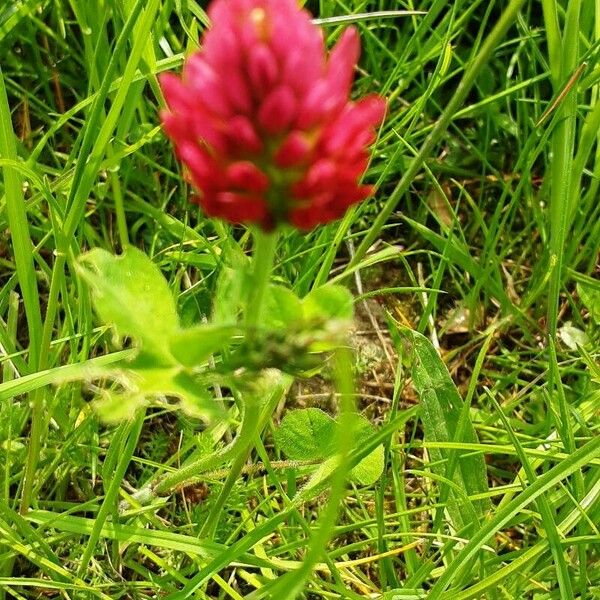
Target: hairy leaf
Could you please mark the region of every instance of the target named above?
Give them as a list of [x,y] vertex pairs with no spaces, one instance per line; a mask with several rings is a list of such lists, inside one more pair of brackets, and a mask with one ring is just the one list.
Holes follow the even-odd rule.
[[140,342],[145,350],[158,356],[165,356],[166,340],[178,327],[179,323],[173,296],[165,279],[158,268],[146,254],[133,247],[129,247],[121,256],[115,256],[105,250],[97,248],[81,256],[79,260],[79,273],[92,287],[94,306],[97,313],[105,323],[113,325],[120,336],[130,336]]

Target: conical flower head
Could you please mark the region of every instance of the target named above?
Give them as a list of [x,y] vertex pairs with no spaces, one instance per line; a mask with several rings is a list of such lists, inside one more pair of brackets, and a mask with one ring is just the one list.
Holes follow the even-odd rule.
[[197,200],[207,214],[236,223],[255,223],[268,230],[286,221],[305,230],[341,217],[349,206],[372,194],[372,187],[358,184],[368,162],[368,146],[375,140],[375,129],[384,119],[385,101],[374,94],[355,103],[348,99],[360,48],[357,30],[352,27],[347,29],[331,53],[327,55],[321,30],[311,22],[309,13],[300,9],[294,0],[214,0],[209,10],[212,26],[203,36],[202,49],[187,58],[181,77],[165,73],[160,79],[169,108],[161,113],[163,124],[198,193]]

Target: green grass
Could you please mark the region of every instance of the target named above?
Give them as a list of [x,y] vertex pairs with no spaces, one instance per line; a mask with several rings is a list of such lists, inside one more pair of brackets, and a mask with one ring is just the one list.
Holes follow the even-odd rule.
[[[182,598],[182,589],[195,598],[278,598],[296,588],[302,598],[588,598],[600,598],[600,262],[600,5],[598,1],[324,0],[307,3],[318,18],[354,15],[364,44],[355,93],[380,92],[389,98],[388,116],[380,134],[367,178],[378,185],[376,197],[350,211],[345,219],[304,235],[286,230],[277,244],[274,277],[301,296],[331,280],[345,284],[366,301],[357,300],[356,391],[342,390],[378,429],[370,444],[346,450],[354,464],[383,442],[386,469],[372,487],[348,483],[345,497],[333,473],[333,507],[324,485],[306,485],[310,468],[286,459],[273,434],[286,410],[306,403],[339,413],[328,373],[293,384],[270,418],[238,478],[228,477],[233,462],[219,463],[241,419],[229,389],[214,387],[229,410],[228,418],[208,426],[177,411],[152,408],[117,426],[104,423],[89,403],[105,383],[89,376],[122,356],[123,349],[94,313],[88,289],[75,268],[78,255],[95,247],[118,253],[130,243],[146,251],[168,280],[184,325],[197,324],[208,314],[226,249],[250,250],[245,230],[206,220],[188,200],[190,192],[157,121],[162,101],[156,75],[179,68],[207,23],[204,4],[195,0],[5,0],[0,3],[0,394],[0,598]],[[461,398],[436,362],[423,374],[406,326],[430,339],[437,346]],[[331,45],[346,23],[332,20],[321,25]],[[470,477],[465,465],[484,465],[485,481]],[[365,14],[403,9],[427,12],[407,16]],[[144,495],[149,483],[160,481],[159,495]],[[583,332],[588,340],[582,349],[569,341]],[[336,521],[329,541],[319,525]]]

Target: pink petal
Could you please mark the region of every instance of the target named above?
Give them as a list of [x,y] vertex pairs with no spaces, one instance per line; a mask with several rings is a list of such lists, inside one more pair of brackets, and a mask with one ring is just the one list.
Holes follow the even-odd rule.
[[196,91],[199,95],[199,99],[207,109],[215,115],[222,117],[227,117],[232,114],[233,110],[229,102],[225,91],[221,88],[205,85]]
[[278,34],[271,36],[270,42],[276,56],[281,62],[289,52],[291,47],[303,48],[307,50],[316,46],[321,48],[321,56],[323,52],[323,39],[321,29],[312,24],[310,14],[304,10],[298,10],[298,4],[294,2],[295,6],[286,0],[282,5],[275,0],[271,9],[272,31]]
[[211,117],[201,111],[196,111],[196,113],[190,116],[187,120],[189,135],[194,136],[196,140],[203,142],[218,152],[225,152],[227,149],[227,142],[222,132],[215,125]]
[[230,18],[233,2],[225,0],[214,0],[210,5],[207,12],[210,19],[213,23],[222,21],[226,22]]
[[333,201],[336,193],[332,190],[328,190],[319,194],[316,194],[311,197],[311,206],[316,210],[326,210]]
[[229,185],[238,188],[252,192],[259,193],[265,192],[269,186],[269,179],[255,164],[249,161],[240,161],[230,164],[226,171],[226,177]]
[[355,183],[364,173],[368,165],[369,157],[368,152],[364,151],[352,161],[341,161],[338,164],[338,179]]
[[333,113],[342,109],[343,105],[343,99],[336,98],[331,92],[328,82],[322,78],[314,84],[303,101],[298,111],[298,117],[296,123],[297,127],[301,129],[307,129],[312,127],[329,119]]
[[357,193],[353,200],[353,203],[356,202],[362,201],[370,197],[374,194],[376,190],[375,186],[371,185],[362,185],[357,187]]
[[311,151],[311,146],[305,135],[301,132],[296,130],[291,132],[285,139],[277,151],[274,158],[277,165],[281,167],[289,167],[297,165],[305,161],[308,157]]
[[234,21],[220,21],[218,29],[213,28],[206,33],[203,40],[203,54],[207,63],[209,63],[217,72],[221,72],[225,67],[229,70],[233,70],[242,63],[243,57],[243,52],[234,25]]
[[190,100],[189,93],[179,77],[171,73],[162,73],[159,78],[159,82],[167,103],[170,109],[175,112],[183,111],[184,112],[190,109]]
[[383,122],[386,112],[387,105],[385,100],[380,95],[372,94],[364,97],[356,103],[356,106],[359,110],[359,117],[355,117],[364,127],[375,127],[379,125]]
[[188,57],[184,65],[183,74],[183,81],[193,87],[202,83],[215,86],[219,85],[219,80],[216,70],[206,61],[203,52],[195,52]]
[[230,141],[244,151],[248,151],[254,153],[260,153],[263,147],[263,144],[250,120],[242,115],[237,115],[228,121],[229,128],[227,134]]
[[271,38],[272,31],[269,13],[260,6],[255,6],[250,10],[245,11],[245,19],[239,23],[237,32],[241,46],[245,52],[249,52],[253,47],[262,42],[266,42]]
[[186,125],[185,121],[181,116],[172,114],[171,112],[164,110],[160,112],[160,116],[165,132],[170,139],[177,143],[187,140],[190,136],[189,128]]
[[263,3],[269,11],[275,14],[280,13],[292,18],[297,17],[296,15],[305,13],[307,11],[299,11],[299,8],[297,0],[265,0]]
[[292,47],[285,56],[285,62],[282,71],[283,81],[295,90],[299,98],[303,97],[315,82],[325,74],[325,64],[323,52],[323,44],[316,52],[299,46]]
[[327,72],[327,79],[331,87],[332,93],[344,97],[348,97],[353,76],[354,68],[358,60],[360,52],[360,43],[358,33],[355,27],[350,27],[345,30],[340,39],[332,51],[329,58]]
[[178,147],[178,154],[189,170],[193,184],[200,189],[204,190],[213,189],[219,189],[221,177],[217,166],[213,159],[201,148],[191,143],[185,143]]
[[227,98],[226,90],[221,79],[217,75],[213,68],[206,62],[201,54],[197,53],[189,58],[184,69],[184,80],[187,86],[189,93],[194,100],[201,102],[204,107],[214,114],[226,117],[231,116],[232,108]]
[[253,100],[249,90],[248,85],[242,75],[234,71],[229,71],[227,78],[227,82],[225,88],[225,92],[230,104],[235,110],[246,113],[251,112],[253,105]]
[[265,91],[271,88],[277,80],[278,74],[278,64],[273,54],[266,44],[261,43],[254,46],[250,51],[248,58],[248,72],[250,80],[258,96],[262,97]]
[[326,160],[320,160],[311,166],[302,184],[312,195],[316,192],[324,192],[332,188],[332,184],[335,182],[338,169],[337,165],[331,161],[324,159]]
[[[363,147],[373,140],[372,129],[381,123],[385,115],[386,103],[381,97],[373,95],[363,99],[355,104],[349,104],[343,114],[324,133],[320,144],[326,153],[344,152],[348,150],[355,151],[358,143]],[[351,144],[352,148],[347,147]]]
[[[160,114],[167,135],[173,140],[176,152],[185,165],[185,174],[200,192],[193,201],[199,203],[207,214],[236,223],[255,223],[267,230],[275,226],[278,220],[287,220],[306,230],[340,217],[351,204],[365,198],[372,191],[372,187],[357,185],[370,159],[366,148],[374,140],[376,126],[382,121],[385,111],[384,101],[374,97],[354,104],[347,99],[361,46],[356,29],[350,27],[327,57],[322,30],[311,23],[309,13],[299,8],[300,0],[212,0],[208,9],[212,24],[201,40],[202,50],[191,55],[186,62],[181,79],[171,74],[160,78],[168,108]],[[277,168],[288,192],[283,205],[275,214],[265,197]]]
[[221,192],[216,195],[215,203],[218,207],[218,215],[232,222],[237,223],[257,222],[263,220],[267,213],[267,209],[266,202],[261,198],[229,192]]
[[258,118],[259,123],[267,133],[274,134],[279,133],[291,124],[296,115],[297,105],[296,99],[291,89],[286,86],[279,86],[267,96],[259,109]]
[[239,15],[248,11],[256,5],[256,0],[214,0],[209,4],[208,15],[213,24],[211,28],[222,27],[224,23],[230,23],[235,22]]
[[311,209],[299,208],[291,211],[288,216],[291,223],[297,228],[304,231],[308,231],[313,228],[318,224],[318,217]]
[[202,178],[207,177],[211,171],[212,162],[207,154],[197,146],[191,143],[185,143],[178,146],[178,151],[181,158],[186,164],[191,171],[197,174]]

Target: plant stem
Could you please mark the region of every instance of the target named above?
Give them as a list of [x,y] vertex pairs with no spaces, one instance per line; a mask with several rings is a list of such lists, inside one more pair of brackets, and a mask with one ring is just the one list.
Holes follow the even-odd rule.
[[246,398],[244,418],[240,431],[232,447],[237,451],[234,454],[234,460],[219,496],[211,508],[208,516],[200,530],[199,537],[204,538],[212,538],[215,534],[222,510],[233,487],[237,479],[241,473],[251,450],[255,434],[260,428],[260,411],[261,403],[259,398],[250,397],[252,398]]
[[[235,443],[236,454],[228,476],[221,491],[200,531],[200,537],[214,537],[220,516],[228,497],[248,458],[252,449],[254,440],[262,427],[264,420],[260,418],[263,402],[252,390],[244,399],[245,408],[244,419],[238,438]],[[253,252],[253,267],[245,312],[246,338],[251,341],[261,320],[265,294],[269,282],[272,269],[277,241],[277,232],[266,233],[259,229],[255,229],[253,233],[255,246]]]
[[267,286],[268,286],[273,265],[278,235],[276,231],[267,233],[257,228],[253,233],[254,239],[253,262],[253,266],[245,313],[245,325],[248,330],[247,335],[252,338],[256,326],[260,324],[264,299]]
[[236,481],[245,468],[246,462],[254,446],[256,440],[260,438],[261,432],[285,393],[287,393],[292,381],[290,377],[278,375],[277,381],[272,381],[263,388],[274,391],[261,396],[249,393],[245,398],[245,413],[240,432],[231,446],[229,454],[233,459],[233,463],[229,470],[222,489],[199,533],[200,538],[214,538],[222,511],[229,495]]
[[319,518],[319,526],[312,534],[307,551],[300,568],[280,578],[270,591],[270,597],[282,600],[293,600],[302,592],[306,580],[310,575],[314,567],[322,556],[333,531],[345,495],[347,475],[350,469],[350,455],[355,439],[353,433],[356,425],[354,411],[354,386],[352,368],[352,353],[349,348],[341,346],[335,351],[335,365],[334,374],[336,387],[340,394],[341,407],[337,435],[338,462],[332,476],[328,501]]
[[215,469],[224,463],[234,458],[239,451],[242,441],[248,437],[244,432],[244,428],[252,423],[246,421],[249,415],[245,415],[240,431],[234,441],[222,450],[201,458],[173,472],[167,474],[161,477],[147,488],[144,488],[137,494],[133,496],[136,500],[144,504],[148,502],[150,498],[168,493],[179,486],[196,480],[200,474]]
[[[256,418],[252,412],[252,416],[246,413],[239,432],[233,442],[218,452],[203,457],[173,472],[164,475],[138,492],[134,497],[139,503],[146,504],[154,497],[169,493],[175,488],[197,480],[199,475],[215,469],[227,462],[234,459],[243,450],[244,440],[248,440],[250,435],[261,425],[256,426]],[[288,390],[292,380],[284,378],[276,385],[272,386],[273,393],[269,395],[268,404],[275,407]]]

